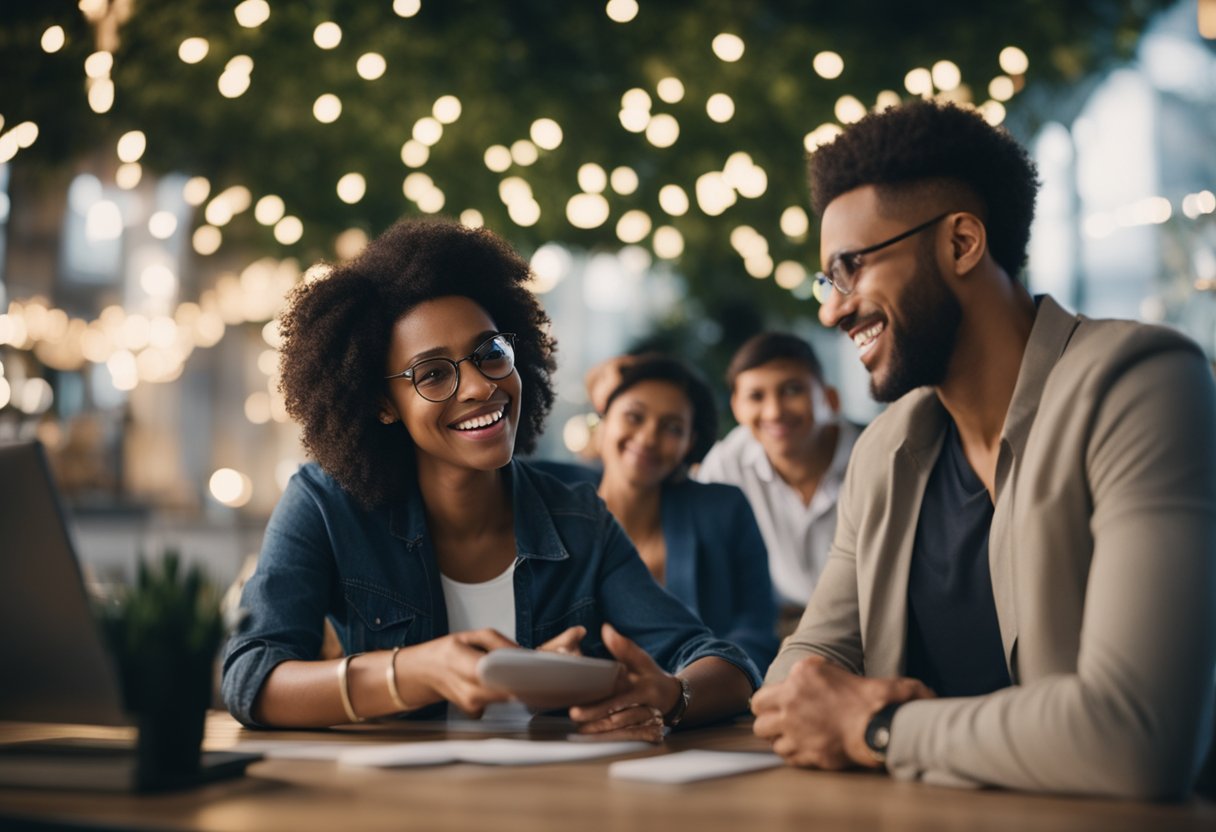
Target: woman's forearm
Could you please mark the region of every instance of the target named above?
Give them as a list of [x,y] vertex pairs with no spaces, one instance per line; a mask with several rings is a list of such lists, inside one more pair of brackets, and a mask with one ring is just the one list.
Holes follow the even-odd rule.
[[[254,716],[259,724],[274,727],[324,727],[350,723],[350,719],[343,704],[338,669],[344,659],[323,661],[287,661],[276,666],[266,679],[254,704]],[[364,720],[402,712],[390,695],[388,669],[392,651],[386,650],[357,655],[350,659],[345,676],[350,704],[355,714]],[[400,649],[396,656],[396,678],[399,695],[411,710],[431,704],[441,698],[427,681],[424,669],[424,644]]]

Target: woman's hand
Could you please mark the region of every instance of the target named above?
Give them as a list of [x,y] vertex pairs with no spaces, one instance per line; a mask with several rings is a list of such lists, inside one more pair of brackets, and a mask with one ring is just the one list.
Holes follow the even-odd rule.
[[579,645],[586,634],[586,628],[580,625],[571,627],[535,649],[542,651],[546,651],[571,655],[582,655]]
[[672,710],[681,694],[681,686],[676,677],[663,671],[641,647],[619,633],[609,624],[603,624],[602,636],[607,649],[623,666],[617,681],[616,689],[610,697],[594,704],[574,707],[569,710],[569,717],[579,725],[579,733],[607,740],[642,740],[655,743],[661,742],[665,734],[664,715]]
[[483,686],[477,675],[476,666],[481,657],[494,649],[518,647],[518,645],[494,629],[486,628],[455,633],[426,643],[420,657],[419,676],[437,696],[454,704],[470,717],[480,717],[488,703],[509,700],[509,694]]

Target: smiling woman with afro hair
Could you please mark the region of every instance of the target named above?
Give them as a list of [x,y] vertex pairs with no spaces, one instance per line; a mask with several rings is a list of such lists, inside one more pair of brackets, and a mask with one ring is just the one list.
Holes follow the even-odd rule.
[[[719,719],[742,711],[761,679],[742,649],[713,635],[687,608],[655,583],[634,547],[590,487],[569,487],[513,456],[532,449],[553,401],[554,344],[545,313],[527,288],[528,265],[494,234],[446,222],[402,221],[370,244],[361,256],[294,290],[282,320],[282,391],[313,458],[292,477],[268,524],[259,563],[242,596],[247,625],[229,641],[223,668],[223,695],[231,713],[248,726],[319,727],[447,706],[477,718],[488,707],[509,709],[511,691],[489,686],[478,673],[478,662],[487,652],[514,646],[614,658],[622,665],[613,686],[567,712],[583,733],[660,742],[666,726]],[[341,647],[342,659],[318,659],[327,618]]]
[[530,276],[528,264],[491,232],[443,222],[400,222],[370,244],[358,258],[334,268],[326,277],[297,286],[279,323],[285,341],[281,354],[281,386],[289,415],[301,425],[303,445],[323,469],[368,509],[403,497],[415,449],[400,421],[385,425],[376,419],[387,384],[384,377],[402,368],[385,368],[394,320],[421,302],[446,295],[466,296],[482,307],[504,332],[516,333],[516,369],[522,382],[521,417],[514,450],[524,454],[533,451],[553,401],[554,341],[548,333],[549,319],[525,284]]

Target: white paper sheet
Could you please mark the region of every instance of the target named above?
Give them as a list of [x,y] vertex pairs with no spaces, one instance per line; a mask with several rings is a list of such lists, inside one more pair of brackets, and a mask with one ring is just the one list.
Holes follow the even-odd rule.
[[632,753],[654,748],[651,744],[639,741],[612,742],[534,741],[499,738],[484,740],[458,740],[380,745],[347,750],[337,756],[340,765],[362,767],[397,767],[433,765],[451,762],[466,762],[490,765],[529,765],[579,761]]
[[691,750],[682,752],[639,759],[614,762],[609,767],[609,776],[613,778],[670,784],[679,784],[761,770],[781,766],[784,761],[775,754],[764,752],[729,752],[698,750]]

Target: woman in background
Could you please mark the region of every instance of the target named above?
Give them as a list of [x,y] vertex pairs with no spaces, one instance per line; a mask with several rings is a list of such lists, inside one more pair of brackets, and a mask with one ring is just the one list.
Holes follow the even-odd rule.
[[746,496],[736,486],[695,482],[687,477],[689,466],[698,463],[715,441],[717,417],[711,390],[690,368],[675,359],[653,354],[633,358],[621,369],[618,383],[606,396],[602,420],[598,428],[603,475],[573,466],[554,466],[551,470],[568,479],[597,481],[598,493],[630,538],[655,579],[703,620],[716,635],[741,646],[763,672],[776,653],[776,608],[763,540]]
[[[473,716],[506,696],[481,684],[475,665],[487,651],[518,645],[615,657],[623,666],[616,691],[603,701],[569,710],[583,733],[660,741],[666,725],[709,721],[741,712],[760,677],[743,651],[719,638],[657,586],[618,525],[590,489],[574,489],[513,459],[514,451],[531,449],[552,403],[553,344],[545,314],[524,285],[530,276],[526,263],[490,232],[437,222],[401,222],[373,242],[358,258],[295,290],[282,320],[281,382],[290,415],[300,423],[304,445],[315,459],[293,476],[269,523],[258,567],[243,591],[248,626],[231,640],[224,660],[223,691],[228,708],[246,726],[319,727],[412,711],[447,701]],[[335,660],[318,659],[325,617],[334,626],[345,656]]]

